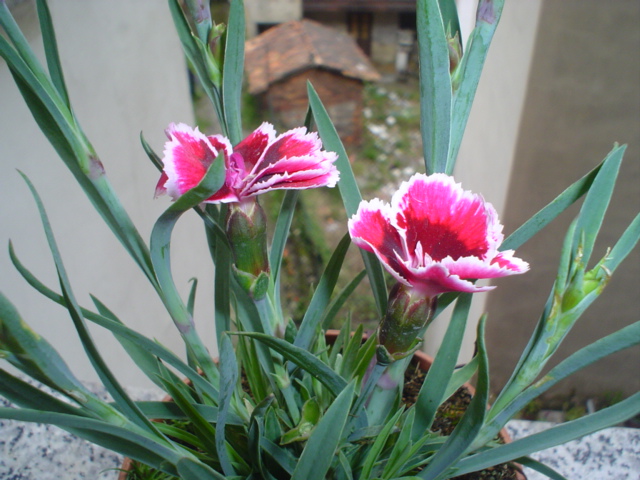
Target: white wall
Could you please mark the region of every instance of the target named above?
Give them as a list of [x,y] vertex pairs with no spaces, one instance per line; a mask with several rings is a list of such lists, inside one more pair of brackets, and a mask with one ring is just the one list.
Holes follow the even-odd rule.
[[[96,376],[86,360],[68,314],[32,290],[21,278],[10,263],[6,247],[11,238],[20,259],[39,277],[57,290],[55,273],[34,203],[16,168],[30,177],[45,202],[76,295],[81,304],[90,307],[89,292],[101,299],[127,324],[182,353],[183,346],[172,322],[144,277],[102,221],[37,127],[12,80],[5,63],[0,60],[0,190],[0,290],[12,300],[28,323],[57,347],[81,380],[95,380]],[[155,219],[170,204],[167,198],[153,200],[153,194],[158,175],[141,148],[138,137],[141,130],[157,152],[161,153],[164,140],[164,129],[171,121],[193,123],[185,63],[166,2],[136,0],[78,1],[51,0],[50,7],[58,35],[60,52],[72,103],[80,122],[103,162],[108,176],[144,238],[148,239]],[[212,311],[212,269],[199,220],[191,212],[178,223],[173,250],[176,281],[186,296],[188,279],[196,275],[201,280],[195,321],[207,344],[214,346]],[[150,384],[129,360],[109,333],[94,327],[95,338],[104,356],[125,385],[145,386]],[[42,57],[42,44],[32,0],[13,7],[13,12],[38,54]]]

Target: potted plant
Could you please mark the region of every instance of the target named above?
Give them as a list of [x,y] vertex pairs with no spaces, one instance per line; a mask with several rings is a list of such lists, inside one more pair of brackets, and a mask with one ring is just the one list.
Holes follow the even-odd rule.
[[[309,85],[309,113],[304,126],[279,134],[266,122],[248,135],[243,132],[240,111],[244,34],[243,2],[232,0],[227,25],[215,25],[199,1],[168,1],[187,59],[220,117],[221,131],[211,136],[185,124],[170,124],[162,156],[142,139],[143,148],[160,171],[156,192],[174,200],[155,223],[149,244],[142,239],[109,185],[103,166],[72,111],[62,74],[46,0],[38,0],[38,13],[46,46],[47,74],[24,39],[3,0],[0,4],[0,22],[7,37],[0,37],[0,50],[37,122],[115,235],[144,273],[174,321],[187,349],[186,360],[126,326],[107,306],[95,298],[92,307],[77,304],[43,204],[31,182],[23,176],[36,200],[59,278],[59,287],[51,288],[34,276],[10,248],[13,264],[32,287],[69,311],[87,354],[114,401],[103,402],[78,381],[52,346],[30,329],[11,302],[0,293],[0,355],[14,367],[65,397],[66,402],[1,369],[0,393],[21,408],[0,408],[0,418],[50,423],[123,454],[163,474],[188,479],[259,478],[287,479],[448,478],[513,460],[547,473],[552,470],[529,458],[529,454],[609,426],[640,412],[640,393],[601,411],[506,445],[497,440],[498,433],[516,413],[563,378],[609,354],[640,343],[639,321],[572,354],[540,378],[543,368],[582,313],[596,299],[640,237],[640,216],[636,217],[611,250],[591,266],[593,246],[613,188],[624,148],[616,146],[599,167],[574,183],[505,240],[495,209],[478,195],[464,190],[451,175],[486,53],[504,2],[481,0],[468,48],[462,51],[453,1],[418,0],[417,9],[421,73],[421,105],[425,171],[405,180],[388,204],[379,199],[363,201],[344,149],[315,90]],[[493,288],[475,281],[524,273],[530,267],[513,252],[581,196],[584,202],[562,245],[557,278],[536,329],[508,383],[489,408],[489,370],[484,335],[485,316],[479,321],[476,355],[466,367],[455,368],[472,294]],[[284,317],[280,297],[284,248],[300,189],[338,186],[349,219],[348,231],[331,256],[299,326]],[[202,218],[215,268],[215,319],[219,357],[215,363],[194,326],[192,296],[186,302],[179,294],[170,271],[171,234],[178,219],[190,209]],[[87,331],[87,320],[111,331],[145,374],[171,397],[172,402],[134,402],[106,365]],[[347,249],[352,242],[359,246],[381,321],[376,333],[363,342],[361,325],[353,336],[349,319],[335,317],[366,273],[357,274],[339,293],[334,291]],[[411,406],[400,403],[405,373],[433,317],[456,302],[444,341]],[[459,387],[475,375],[476,390],[456,428],[444,436],[431,431],[438,408]],[[259,197],[276,189],[286,190],[271,238]],[[331,346],[322,333],[335,319],[343,326]],[[387,289],[385,271],[393,284]]]

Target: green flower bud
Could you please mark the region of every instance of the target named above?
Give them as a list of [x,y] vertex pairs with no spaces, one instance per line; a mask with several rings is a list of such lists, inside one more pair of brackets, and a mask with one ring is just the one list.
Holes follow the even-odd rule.
[[226,222],[226,233],[231,246],[234,259],[234,271],[241,285],[257,301],[266,294],[270,272],[267,251],[266,218],[264,211],[255,199],[251,198],[243,202],[231,205]]
[[418,336],[431,319],[436,305],[436,297],[426,297],[410,287],[397,283],[390,293],[387,311],[379,327],[378,336],[378,343],[385,348],[388,353],[395,357],[410,351]]

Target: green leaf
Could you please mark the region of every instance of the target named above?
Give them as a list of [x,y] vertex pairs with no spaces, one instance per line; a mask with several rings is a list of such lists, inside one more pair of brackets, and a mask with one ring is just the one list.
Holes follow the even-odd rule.
[[375,440],[372,445],[368,450],[367,454],[362,464],[362,470],[359,478],[366,479],[370,479],[375,465],[383,460],[380,457],[383,450],[392,431],[403,412],[400,408],[386,423],[381,431],[375,438]]
[[11,375],[3,369],[0,369],[0,394],[6,399],[19,406],[24,408],[83,416],[90,416],[89,412],[83,409],[79,409],[50,395],[17,377]]
[[226,448],[226,436],[225,429],[227,421],[227,417],[239,375],[235,353],[229,336],[225,334],[220,343],[220,369],[221,373],[220,390],[220,401],[215,436],[215,442],[220,463],[225,475],[229,476],[236,474],[228,455]]
[[599,231],[612,195],[622,159],[626,146],[622,146],[613,149],[611,153],[605,159],[586,196],[580,212],[574,234],[573,249],[575,257],[579,243],[582,244],[582,258],[585,265],[588,263]]
[[[135,365],[143,371],[148,378],[161,388],[163,388],[162,382],[159,379],[161,375],[159,367],[159,362],[158,358],[147,350],[138,342],[134,342],[120,335],[114,333],[115,337],[122,346],[133,361]],[[124,323],[98,299],[92,295],[90,296],[100,315],[120,324]],[[86,318],[86,311],[82,309],[83,316]],[[179,380],[176,376],[175,380]]]
[[417,0],[417,29],[419,49],[421,129],[423,148],[423,152],[427,174],[446,171],[451,131],[451,116],[452,88],[449,67],[449,54],[443,22],[437,0]]
[[578,419],[558,425],[542,432],[531,435],[508,444],[502,445],[461,460],[457,466],[456,474],[460,475],[517,459],[528,455],[532,453],[566,443],[570,441],[622,422],[640,413],[640,393],[636,393],[630,397],[612,406]]
[[216,434],[216,429],[200,413],[183,393],[178,386],[165,381],[165,389],[170,395],[174,403],[182,410],[194,427],[195,433],[200,440],[206,452],[216,458],[219,454],[216,449],[216,444],[215,440]]
[[15,356],[15,361],[10,362],[33,378],[61,392],[77,392],[88,393],[83,385],[75,377],[60,355],[46,340],[31,329],[21,316],[15,306],[0,292],[0,350],[11,351]]
[[49,247],[54,261],[66,307],[72,319],[86,353],[89,358],[94,369],[104,385],[116,402],[120,410],[131,420],[141,427],[156,435],[160,436],[159,432],[145,416],[139,410],[115,377],[106,364],[94,343],[84,320],[81,310],[74,297],[48,218],[42,202],[34,186],[26,176],[21,174],[30,189],[38,208]]
[[297,334],[294,345],[307,351],[320,331],[323,313],[325,312],[338,279],[341,268],[348,249],[351,244],[351,240],[349,234],[345,234],[334,251],[321,277],[317,287],[308,306]]
[[366,274],[366,270],[362,270],[338,293],[327,307],[321,321],[321,328],[325,329],[329,328],[339,311],[347,300],[359,285]]
[[146,436],[132,431],[127,428],[110,424],[100,420],[59,413],[37,411],[37,410],[9,408],[0,408],[0,418],[25,422],[51,424],[70,431],[91,442],[130,457],[159,469],[167,473],[176,474],[176,470],[169,467],[183,456],[173,448],[165,446]]
[[271,271],[271,275],[273,280],[276,285],[279,280],[280,270],[283,254],[296,206],[299,195],[299,190],[287,190],[284,195],[276,223],[269,255],[269,260]]
[[450,322],[438,352],[421,388],[415,405],[416,413],[416,418],[413,428],[412,438],[416,440],[426,431],[430,428],[439,405],[445,400],[444,396],[448,382],[453,373],[458,357],[472,298],[472,294],[466,293],[459,296]]
[[[81,313],[86,319],[111,331],[119,338],[123,338],[132,343],[137,344],[142,348],[161,359],[184,375],[199,388],[204,391],[213,399],[218,399],[218,392],[216,388],[200,376],[197,371],[193,370],[172,352],[158,343],[151,340],[129,328],[119,322],[83,308]],[[41,294],[64,307],[65,302],[62,296],[49,289],[21,264],[10,247],[10,256],[14,265],[26,281]]]
[[189,458],[182,458],[176,463],[177,470],[181,478],[192,480],[226,480],[229,478],[220,474],[201,462],[198,462]]
[[347,386],[347,382],[337,374],[328,366],[306,350],[295,346],[284,340],[260,333],[252,332],[235,332],[236,335],[248,336],[257,340],[265,344],[282,355],[288,360],[294,363],[309,373],[315,378],[325,385],[334,395],[338,395]]
[[443,20],[443,24],[446,31],[450,32],[450,37],[455,37],[457,33],[459,39],[463,38],[461,36],[460,27],[456,4],[454,0],[438,0],[439,6]]
[[445,392],[442,398],[448,398],[452,395],[466,382],[468,382],[478,369],[479,358],[476,354],[473,359],[461,368],[454,371],[449,381]]
[[411,453],[413,449],[411,439],[411,427],[413,424],[415,416],[415,409],[409,409],[403,420],[403,424],[400,428],[400,432],[396,440],[390,455],[385,463],[383,472],[382,473],[382,478],[388,479],[397,476],[399,470],[404,462],[412,457]]
[[222,152],[209,167],[205,175],[197,185],[178,198],[157,220],[152,230],[150,246],[151,257],[158,282],[162,290],[161,298],[167,310],[176,324],[191,354],[195,358],[209,380],[213,382],[218,382],[218,372],[196,330],[191,316],[182,300],[173,280],[171,271],[170,248],[172,231],[177,221],[183,213],[201,203],[222,187],[225,177],[225,168]]
[[[48,85],[48,79],[40,63],[10,12],[6,2],[2,1],[0,4],[0,25],[4,30],[7,36],[13,44],[16,52],[40,84],[44,86]],[[48,32],[43,32],[43,38],[46,42]],[[2,41],[8,45],[3,36]],[[11,64],[7,59],[7,63],[11,66]]]
[[489,384],[488,355],[486,349],[484,335],[484,329],[486,321],[486,314],[480,320],[477,332],[477,345],[479,362],[476,391],[465,413],[455,429],[422,472],[418,476],[424,479],[442,479],[449,472],[449,468],[455,465],[456,461],[468,450],[483,427],[489,395]]
[[[348,219],[355,214],[362,199],[347,154],[334,126],[326,110],[312,85],[308,83],[307,87],[310,105],[320,136],[327,151],[334,151],[339,156],[335,163],[340,173],[340,179],[338,184]],[[379,314],[386,312],[387,300],[387,290],[383,270],[375,255],[361,249],[361,254],[365,265]]]
[[231,0],[227,29],[225,33],[226,38],[225,43],[224,63],[222,73],[222,91],[224,114],[228,130],[228,137],[233,145],[239,143],[243,137],[242,132],[241,109],[241,98],[243,81],[244,61],[245,24],[243,0]]
[[508,421],[528,404],[562,380],[568,377],[581,369],[598,361],[612,354],[630,347],[640,344],[640,321],[639,321],[598,340],[574,353],[554,367],[543,377],[524,391],[502,409],[492,409],[489,416],[490,420],[486,427],[488,438],[492,438]]
[[52,82],[61,98],[69,109],[71,108],[58,51],[57,42],[54,29],[53,24],[48,6],[46,0],[37,0],[37,9],[43,40],[48,69]]
[[302,453],[290,480],[324,480],[340,444],[354,394],[355,382],[350,382],[336,398],[314,429]]
[[[583,177],[564,190],[561,194],[522,225],[507,238],[503,242],[499,249],[503,251],[506,250],[515,250],[525,243],[570,206],[587,192],[589,191],[593,182],[605,161],[596,167]],[[616,149],[609,154],[610,157]]]
[[210,77],[203,51],[204,45],[192,34],[191,29],[178,0],[169,0],[169,6],[176,30],[186,57],[196,74],[204,90],[211,101],[220,120],[221,127],[225,136],[228,136],[224,119],[224,114],[219,90],[213,83]]
[[638,214],[625,231],[607,257],[603,264],[612,274],[637,244],[640,238],[640,214]]
[[570,480],[565,477],[550,467],[530,457],[521,457],[516,460],[518,464],[519,464],[537,471],[545,476],[551,480]]
[[157,169],[161,172],[164,166],[162,161],[160,157],[155,153],[144,137],[142,131],[140,133],[140,140],[143,148],[148,157]]
[[500,18],[504,4],[504,0],[480,0],[478,7],[478,12],[484,12],[476,17],[476,24],[468,39],[467,48],[458,67],[455,72],[453,82],[458,85],[454,93],[452,113],[451,144],[446,171],[449,175],[453,173],[456,161],[477,88],[486,57],[496,28]]

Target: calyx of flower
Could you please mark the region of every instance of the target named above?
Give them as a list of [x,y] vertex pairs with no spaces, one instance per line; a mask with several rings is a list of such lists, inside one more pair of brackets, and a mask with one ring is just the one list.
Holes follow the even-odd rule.
[[386,313],[381,322],[378,331],[378,344],[384,347],[392,359],[396,360],[412,353],[416,340],[432,318],[436,305],[437,297],[426,297],[418,291],[399,282],[392,288],[390,295]]
[[243,288],[256,300],[263,298],[267,291],[270,271],[267,252],[266,214],[255,198],[251,198],[239,203],[231,204],[229,210],[226,221],[226,232],[232,251],[234,259],[233,268],[237,278]]

